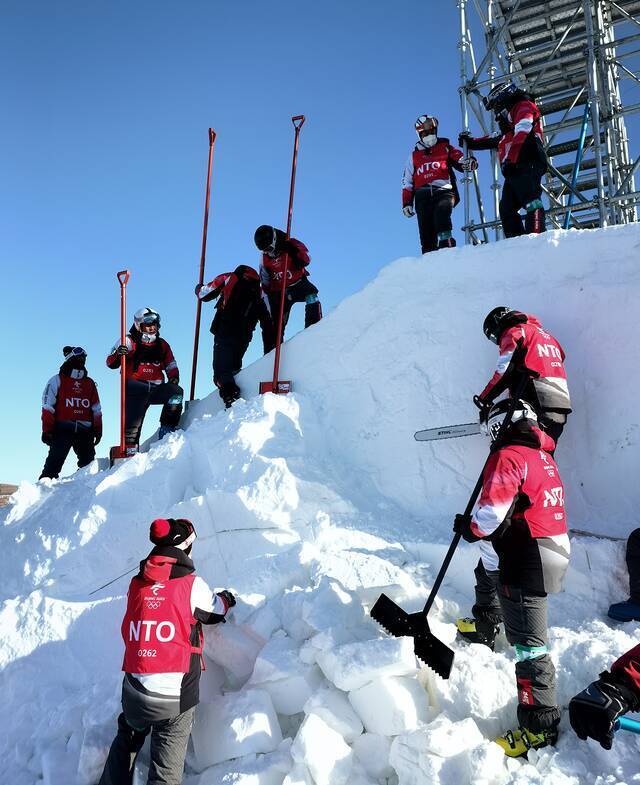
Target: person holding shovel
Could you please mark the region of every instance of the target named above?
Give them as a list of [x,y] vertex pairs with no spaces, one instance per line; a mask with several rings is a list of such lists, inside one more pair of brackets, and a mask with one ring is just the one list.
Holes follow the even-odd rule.
[[481,541],[484,547],[492,550],[497,563],[497,585],[478,578],[473,618],[457,620],[458,634],[469,642],[493,646],[500,622],[504,623],[507,639],[517,652],[516,677],[518,695],[518,727],[495,740],[509,757],[527,756],[527,750],[553,744],[557,741],[560,712],[556,699],[554,667],[548,649],[547,624],[547,593],[560,592],[568,563],[570,549],[564,506],[564,488],[551,453],[555,446],[553,439],[540,429],[534,409],[526,401],[506,399],[495,404],[489,411],[486,428],[492,441],[491,454],[483,470],[481,495],[472,515],[456,515],[454,530],[469,542]]

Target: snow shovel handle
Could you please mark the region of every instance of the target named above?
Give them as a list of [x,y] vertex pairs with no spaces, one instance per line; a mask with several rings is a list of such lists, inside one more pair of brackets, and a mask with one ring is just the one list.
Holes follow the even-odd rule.
[[[425,617],[428,615],[455,552],[462,536],[460,533],[456,533],[453,538],[422,612]],[[510,423],[514,413],[517,400],[520,398],[528,381],[531,377],[527,374],[523,374],[511,400],[511,405],[501,425],[495,440],[496,444]],[[465,517],[470,515],[482,488],[485,468],[492,454],[491,450],[485,463],[464,511]]]
[[640,721],[635,720],[624,717],[620,717],[615,723],[614,726],[614,730],[624,730],[632,732],[636,734],[640,734]]
[[[126,355],[122,355],[120,369],[120,394],[121,402],[120,409],[120,457],[124,456],[125,448],[125,421],[126,399]],[[121,345],[125,345],[126,341],[126,287],[130,277],[130,272],[127,270],[117,272],[117,278],[119,282],[121,291],[120,314],[120,335]]]

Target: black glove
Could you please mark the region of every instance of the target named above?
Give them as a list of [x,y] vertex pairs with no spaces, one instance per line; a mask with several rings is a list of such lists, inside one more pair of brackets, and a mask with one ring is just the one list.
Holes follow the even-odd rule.
[[102,436],[102,434],[96,434],[94,437],[94,446],[96,446],[100,443]]
[[172,377],[168,379],[169,383],[175,384],[178,385],[179,383],[179,377]]
[[612,675],[605,671],[597,681],[593,682],[584,690],[572,698],[569,704],[569,713],[571,726],[580,739],[585,740],[590,737],[599,742],[604,749],[611,749],[614,736],[614,723],[622,715],[633,709],[636,703],[635,697],[630,689],[619,683],[614,683]]
[[492,406],[491,402],[483,400],[477,395],[473,395],[473,402],[479,410],[479,420],[480,424],[485,424],[488,418],[488,414]]
[[124,344],[123,344],[119,346],[118,346],[115,352],[116,355],[123,356],[128,355],[129,351],[128,347]]
[[46,445],[49,446],[52,444],[53,438],[53,433],[49,432],[43,432],[41,437],[41,441]]
[[198,283],[195,288],[195,292],[196,296],[200,294],[199,293],[203,286],[203,284]]
[[216,594],[223,599],[229,609],[236,605],[236,600],[234,595],[228,590],[224,590]]
[[468,131],[464,131],[459,133],[458,138],[458,144],[462,147],[466,141],[468,145],[473,138],[473,135]]
[[518,171],[518,165],[507,159],[501,164],[501,170],[504,177],[508,177],[516,175]]
[[456,514],[453,528],[454,532],[460,534],[464,540],[471,543],[476,542],[482,538],[476,536],[471,530],[471,515],[460,514]]

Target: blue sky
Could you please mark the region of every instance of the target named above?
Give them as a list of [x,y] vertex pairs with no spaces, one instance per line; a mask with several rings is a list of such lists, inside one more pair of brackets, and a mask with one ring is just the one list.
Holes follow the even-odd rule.
[[[458,22],[455,0],[343,1],[227,3],[197,0],[184,3],[111,0],[107,3],[10,1],[4,4],[0,40],[0,61],[5,75],[0,143],[0,251],[4,282],[1,319],[6,377],[2,389],[0,483],[37,478],[47,451],[40,441],[40,401],[45,382],[59,369],[63,344],[83,345],[88,351],[88,370],[98,384],[104,408],[105,436],[98,453],[104,455],[118,437],[118,374],[105,368],[104,359],[119,333],[117,269],[130,268],[129,311],[149,305],[162,313],[162,333],[175,350],[185,389],[189,384],[195,308],[193,289],[198,273],[209,126],[217,130],[207,264],[207,280],[242,263],[259,266],[252,232],[262,222],[285,226],[293,135],[291,115],[307,115],[301,137],[293,233],[307,244],[312,255],[311,280],[318,286],[325,313],[373,278],[380,268],[397,257],[419,253],[416,223],[401,213],[400,180],[403,162],[415,143],[414,118],[424,112],[439,116],[441,133],[455,139],[460,128]],[[211,305],[205,305],[197,390],[199,398],[211,390]],[[157,428],[159,407],[150,409],[143,436]],[[296,307],[290,331],[301,328],[303,307]],[[257,337],[245,360],[259,353]],[[463,216],[460,205],[453,221],[459,227]]]

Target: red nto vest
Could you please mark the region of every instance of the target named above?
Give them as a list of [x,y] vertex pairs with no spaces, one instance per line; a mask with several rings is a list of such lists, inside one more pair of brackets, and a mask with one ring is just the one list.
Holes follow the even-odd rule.
[[59,374],[60,382],[55,408],[55,419],[59,422],[75,421],[92,423],[94,419],[92,405],[96,399],[94,382],[86,376],[80,379],[75,379],[61,373]]
[[129,587],[127,608],[121,630],[125,646],[125,652],[122,670],[128,673],[165,673],[174,672],[189,673],[191,654],[202,652],[202,637],[199,647],[192,647],[190,639],[193,626],[197,624],[191,609],[191,592],[195,575],[181,577],[154,582],[134,577]]

